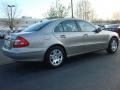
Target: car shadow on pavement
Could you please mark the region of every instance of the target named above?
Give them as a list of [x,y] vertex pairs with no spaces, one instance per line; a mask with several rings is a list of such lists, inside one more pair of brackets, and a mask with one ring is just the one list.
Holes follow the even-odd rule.
[[[20,73],[23,74],[21,73],[25,74],[37,72],[40,72],[53,70],[53,69],[50,68],[45,66],[44,63],[36,62],[14,62],[14,63],[6,65],[4,65],[1,67],[0,68],[5,67],[6,67],[7,71],[10,72]],[[95,59],[95,61],[100,60],[97,58],[104,57],[107,55],[110,55],[108,54],[104,51],[100,51],[102,52],[94,52],[85,54],[79,55],[72,57],[69,58],[65,60],[64,64],[60,67],[55,69],[54,70],[58,70],[61,69],[65,68],[64,69],[68,67],[69,68],[71,67],[71,63],[74,68],[74,64],[76,67],[76,65],[88,62],[92,62],[91,61],[93,62]]]
[[[45,66],[42,62],[14,62],[12,67],[8,69],[11,70],[16,73],[26,74],[31,73],[38,72],[42,71],[40,72],[48,70],[50,70],[46,67]],[[13,68],[14,68],[14,69],[13,70]]]
[[[96,65],[96,61],[98,63],[105,62],[104,57],[108,57],[109,53],[108,55],[105,51],[100,51],[102,52],[97,52],[89,53],[81,55],[80,55],[67,59],[61,67],[55,69],[51,69],[47,67],[42,63],[38,62],[27,62],[21,63],[23,62],[17,62],[6,65],[4,65],[0,66],[0,80],[3,82],[0,82],[0,83],[4,84],[7,80],[8,85],[11,81],[11,80],[15,81],[13,80],[19,80],[17,81],[21,80],[25,81],[26,79],[28,80],[33,78],[34,76],[34,79],[37,79],[41,77],[46,77],[52,75],[56,75],[54,74],[60,75],[61,73],[64,74],[64,72],[74,70],[76,68],[80,68],[82,69],[86,67],[90,67],[88,66],[92,64],[90,63],[94,63],[91,65]],[[103,58],[103,60],[100,59]],[[117,56],[117,53],[116,54]]]
[[94,61],[92,60],[97,60],[98,58],[103,57],[109,55],[105,50],[101,51],[91,52],[90,53],[82,54],[71,57],[66,60],[67,62],[66,63],[70,64],[68,63],[73,63],[76,62],[74,63],[78,62],[82,62],[80,63],[85,62],[87,62],[91,60]]

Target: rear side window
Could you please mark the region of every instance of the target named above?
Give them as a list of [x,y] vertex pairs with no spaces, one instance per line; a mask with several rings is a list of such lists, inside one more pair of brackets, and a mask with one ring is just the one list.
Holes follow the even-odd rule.
[[79,31],[75,22],[76,21],[71,20],[67,20],[67,21],[62,22],[62,27],[63,25],[64,32],[78,32]]
[[66,20],[68,21],[63,21],[62,23],[57,26],[56,27],[54,31],[55,32],[78,32],[79,31],[75,22],[76,21],[70,20]]
[[55,32],[63,32],[63,28],[61,24],[60,24],[57,26],[56,27],[54,31]]
[[48,21],[44,22],[40,22],[36,24],[34,24],[30,26],[24,30],[22,31],[25,32],[38,31],[42,29],[51,23],[53,21]]

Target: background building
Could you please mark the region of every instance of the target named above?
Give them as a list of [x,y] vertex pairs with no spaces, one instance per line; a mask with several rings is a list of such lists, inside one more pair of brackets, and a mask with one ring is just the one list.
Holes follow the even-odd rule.
[[[23,29],[27,27],[32,24],[39,22],[41,22],[41,19],[37,19],[30,17],[23,16],[20,18],[16,18],[14,21],[14,30],[18,30]],[[9,24],[7,19],[5,18],[0,18],[0,30],[10,30],[8,23]]]

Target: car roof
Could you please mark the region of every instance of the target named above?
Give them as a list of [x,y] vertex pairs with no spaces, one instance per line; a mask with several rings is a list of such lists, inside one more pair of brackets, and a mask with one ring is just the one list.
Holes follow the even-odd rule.
[[[59,21],[72,20],[80,20],[82,19],[70,18],[60,18],[56,19],[49,19],[46,21]],[[82,21],[84,21],[83,19]]]

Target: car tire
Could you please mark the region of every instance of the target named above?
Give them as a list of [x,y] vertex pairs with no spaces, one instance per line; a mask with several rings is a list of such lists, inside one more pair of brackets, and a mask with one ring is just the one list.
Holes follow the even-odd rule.
[[118,49],[118,47],[119,43],[117,38],[112,38],[109,43],[108,47],[106,51],[111,54],[115,53]]
[[45,64],[47,64],[47,66],[54,68],[56,68],[62,65],[64,60],[65,60],[66,55],[64,49],[62,47],[58,46],[54,46],[50,48],[49,48],[46,53],[45,56]]

